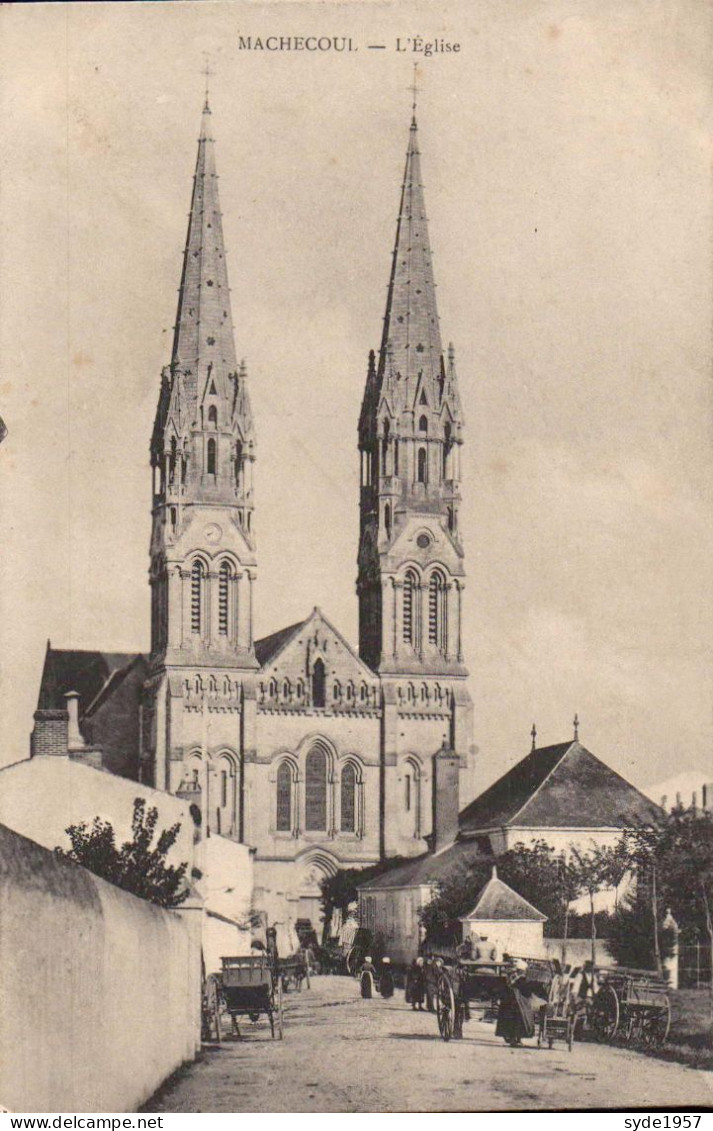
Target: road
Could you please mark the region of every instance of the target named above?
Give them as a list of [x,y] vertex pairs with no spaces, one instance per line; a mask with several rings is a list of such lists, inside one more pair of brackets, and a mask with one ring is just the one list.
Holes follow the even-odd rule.
[[398,989],[393,1000],[361,1000],[357,981],[339,977],[314,977],[311,989],[285,996],[285,1040],[271,1040],[266,1020],[242,1025],[246,1039],[206,1048],[204,1056],[144,1107],[147,1112],[445,1112],[549,1109],[699,1107],[713,1106],[713,1074],[644,1056],[636,1052],[588,1043],[575,1045],[571,1054],[563,1047],[539,1051],[533,1041],[513,1050],[494,1037],[494,1026],[477,1021],[467,1022],[463,1041],[444,1042],[439,1038],[434,1014],[413,1012]]

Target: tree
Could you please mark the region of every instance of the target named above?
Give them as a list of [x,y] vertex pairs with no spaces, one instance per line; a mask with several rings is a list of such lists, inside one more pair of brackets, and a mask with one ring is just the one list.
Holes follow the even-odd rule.
[[587,853],[582,853],[576,848],[572,847],[566,866],[568,881],[573,891],[589,895],[591,932],[591,963],[596,964],[596,914],[594,906],[594,895],[605,887],[618,887],[628,866],[623,846],[619,844],[614,848],[597,846]]
[[[638,895],[627,895],[609,919],[607,943],[613,958],[620,965],[652,970],[659,969],[657,963],[669,957],[673,952],[675,941],[674,931],[664,926],[654,932],[652,904],[644,892],[642,898]],[[655,937],[658,944],[658,952],[654,941]]]
[[132,838],[117,848],[114,829],[110,822],[96,816],[90,826],[86,823],[69,826],[66,830],[72,845],[70,851],[57,847],[54,853],[59,857],[79,864],[111,883],[134,895],[165,908],[177,907],[188,897],[188,890],[185,879],[188,863],[173,866],[166,863],[167,854],[175,842],[180,828],[179,822],[160,832],[156,844],[152,845],[158,820],[158,810],[154,807],[147,809],[145,799],[135,798],[132,819]]
[[670,813],[662,813],[647,823],[642,823],[629,833],[627,839],[631,857],[640,869],[639,883],[649,883],[653,891],[652,906],[657,902],[670,909],[683,930],[697,929],[707,934],[709,940],[711,969],[710,994],[710,1015],[713,1023],[713,813],[679,806]]

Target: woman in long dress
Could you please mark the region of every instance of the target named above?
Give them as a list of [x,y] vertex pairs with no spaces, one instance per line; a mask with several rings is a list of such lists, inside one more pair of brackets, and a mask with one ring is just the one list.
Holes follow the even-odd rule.
[[540,1004],[540,998],[533,998],[531,983],[526,980],[527,963],[519,959],[512,974],[502,988],[499,1002],[496,1035],[504,1038],[505,1042],[514,1047],[520,1046],[523,1039],[535,1036],[535,1007]]

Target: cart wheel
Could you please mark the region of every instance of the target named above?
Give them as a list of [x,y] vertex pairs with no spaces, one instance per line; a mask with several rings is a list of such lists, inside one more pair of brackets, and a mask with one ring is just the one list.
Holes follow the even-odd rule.
[[616,993],[611,985],[603,985],[592,1000],[590,1015],[590,1023],[593,1031],[598,1039],[604,1041],[612,1041],[618,1029],[620,1017],[619,1001]]
[[641,1036],[644,1043],[649,1047],[659,1047],[665,1042],[670,1028],[671,1020],[671,1013],[670,1004],[667,999],[665,1005],[645,1015],[641,1022]]
[[440,976],[437,984],[435,1004],[440,1035],[444,1041],[449,1041],[454,1033],[455,1003],[452,985],[449,976],[444,972]]
[[281,987],[278,984],[277,999],[275,1004],[276,1008],[277,1035],[279,1040],[283,1039],[283,1011]]

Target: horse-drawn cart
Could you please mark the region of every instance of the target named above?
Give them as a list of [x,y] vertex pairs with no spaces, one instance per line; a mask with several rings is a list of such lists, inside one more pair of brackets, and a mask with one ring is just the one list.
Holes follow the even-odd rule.
[[597,968],[596,973],[598,985],[587,1011],[587,1027],[599,1040],[610,1042],[620,1039],[627,1043],[641,1043],[647,1046],[658,1046],[664,1043],[670,1029],[671,1011],[666,982],[652,972],[622,967]]
[[246,1016],[255,1024],[263,1014],[268,1018],[272,1037],[283,1038],[282,988],[281,978],[274,973],[268,955],[264,953],[259,955],[228,957],[221,958],[222,969],[220,973],[208,975],[204,989],[204,1033],[220,1042],[222,1035],[222,1018],[225,1013],[230,1016],[233,1036],[241,1039],[238,1017]]

